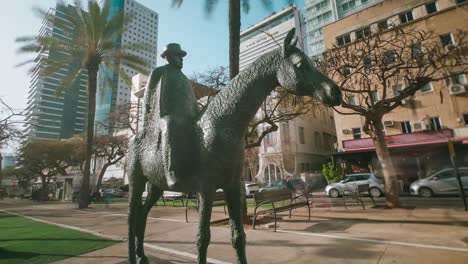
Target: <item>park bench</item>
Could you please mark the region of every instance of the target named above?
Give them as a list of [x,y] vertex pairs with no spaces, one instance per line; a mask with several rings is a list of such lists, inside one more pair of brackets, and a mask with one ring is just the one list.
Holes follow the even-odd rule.
[[180,192],[164,191],[162,197],[162,201],[164,206],[166,205],[166,201],[171,201],[173,202],[173,206],[175,206],[175,202],[177,201],[181,201],[182,206],[184,206],[184,194]]
[[[307,195],[303,194],[297,194],[292,192],[288,189],[282,189],[280,190],[269,191],[263,192],[258,192],[253,194],[254,204],[255,208],[254,210],[253,223],[252,225],[255,230],[255,225],[256,219],[258,215],[273,214],[274,218],[274,231],[276,232],[277,223],[277,219],[276,212],[289,211],[289,217],[290,219],[292,210],[300,207],[307,206],[308,208],[308,219],[310,222],[310,206],[309,201]],[[272,208],[270,209],[264,209],[260,207],[267,204],[271,204]],[[278,207],[274,205],[279,202],[283,202],[284,204]]]
[[[188,222],[188,211],[189,207],[196,208],[198,213],[199,209],[199,199],[197,194],[193,193],[186,195],[185,204],[185,216],[187,224]],[[224,192],[216,192],[213,202],[213,207],[218,206],[223,206],[224,208],[224,214],[226,214],[226,205]],[[192,206],[189,205],[191,204]]]
[[343,202],[346,209],[347,209],[346,199],[350,198],[355,201],[359,206],[359,203],[362,207],[364,211],[365,210],[365,206],[362,199],[362,194],[366,194],[369,195],[369,196],[372,201],[374,207],[376,206],[375,199],[374,201],[373,197],[370,192],[369,184],[361,184],[363,185],[358,185],[355,189],[351,191],[349,190],[345,190],[342,195]]

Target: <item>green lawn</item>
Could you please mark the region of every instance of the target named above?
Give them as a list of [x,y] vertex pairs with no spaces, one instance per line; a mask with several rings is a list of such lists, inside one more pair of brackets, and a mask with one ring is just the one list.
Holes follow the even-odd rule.
[[4,264],[27,263],[31,264],[48,263],[82,254],[113,245],[115,241],[103,239],[90,234],[80,232],[66,229],[34,221],[21,217],[0,213],[0,264]]

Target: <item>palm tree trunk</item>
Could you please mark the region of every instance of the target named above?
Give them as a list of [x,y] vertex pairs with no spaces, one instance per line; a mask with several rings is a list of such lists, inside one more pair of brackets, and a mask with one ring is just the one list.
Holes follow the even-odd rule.
[[386,203],[388,207],[394,208],[400,206],[399,197],[400,191],[397,174],[386,142],[384,133],[383,128],[382,120],[375,120],[372,122],[374,127],[371,135],[376,151],[377,156],[381,164],[382,172],[384,176],[385,182],[385,187]]
[[234,78],[239,72],[239,65],[240,43],[240,35],[241,21],[240,4],[240,0],[230,0],[229,3],[229,61],[230,75],[230,79]]
[[85,161],[83,175],[82,184],[80,192],[79,207],[80,209],[87,208],[89,204],[89,196],[90,174],[90,166],[92,154],[92,150],[94,133],[94,128],[96,101],[97,82],[97,78],[98,66],[94,67],[90,66],[92,67],[88,67],[88,102],[87,125],[86,150],[85,151]]

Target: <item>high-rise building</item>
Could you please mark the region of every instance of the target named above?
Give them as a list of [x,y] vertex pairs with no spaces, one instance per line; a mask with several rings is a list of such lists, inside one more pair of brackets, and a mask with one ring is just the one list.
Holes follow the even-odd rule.
[[[129,53],[139,57],[146,61],[149,67],[143,67],[143,74],[148,74],[156,67],[157,57],[158,16],[158,13],[148,8],[133,0],[111,0],[111,17],[122,11],[125,16],[132,16],[131,22],[127,25],[127,30],[119,37],[115,41],[114,45],[119,48],[126,47]],[[96,134],[113,134],[112,124],[109,124],[110,120],[110,114],[115,111],[118,105],[129,104],[131,95],[131,86],[118,72],[103,66],[98,75],[98,92],[96,102]],[[120,72],[125,72],[130,78],[141,72],[127,65],[120,64],[119,69]],[[134,47],[131,47],[132,44],[138,44]]]
[[[268,134],[262,141],[258,153],[258,162],[248,161],[250,168],[252,164],[257,164],[259,168],[251,169],[247,173],[255,174],[250,176],[261,182],[269,182],[284,179],[288,176],[295,176],[304,175],[320,170],[326,156],[333,152],[333,144],[336,140],[333,115],[329,109],[314,109],[314,111],[285,122],[277,123],[278,130]],[[299,39],[298,48],[304,51],[305,47],[304,38],[304,23],[299,9],[292,5],[268,17],[249,28],[241,32],[240,57],[240,68],[243,69],[262,55],[281,46],[287,34],[292,28],[296,28],[296,34]],[[269,125],[259,127],[260,132],[266,129]],[[275,100],[273,97],[266,100]]]
[[[51,49],[48,53],[44,52],[40,52],[35,59],[36,64],[33,71],[27,101],[25,131],[25,135],[31,138],[46,139],[58,139],[67,138],[84,131],[86,127],[86,120],[87,98],[86,91],[87,75],[82,73],[77,82],[70,87],[63,88],[61,84],[63,78],[71,69],[72,65],[57,72],[49,76],[42,75],[41,69],[45,60],[52,59],[61,54]],[[39,32],[40,35],[52,35],[63,38],[68,38],[62,34],[58,28],[44,20]],[[50,9],[49,12],[65,19],[64,10],[70,9],[75,10],[75,6],[57,4],[55,8]]]
[[323,38],[322,27],[335,21],[353,14],[378,3],[382,2],[384,0],[305,0],[305,17],[307,32],[306,31],[307,43],[307,48],[310,56],[315,56],[319,55],[325,51],[324,39]]

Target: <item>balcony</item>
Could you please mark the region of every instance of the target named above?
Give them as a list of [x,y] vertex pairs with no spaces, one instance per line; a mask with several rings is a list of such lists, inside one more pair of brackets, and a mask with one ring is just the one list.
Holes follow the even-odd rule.
[[[452,129],[443,129],[438,131],[425,131],[406,134],[389,135],[385,137],[388,148],[393,148],[408,147],[429,145],[442,144],[446,144],[450,138],[453,138],[454,134]],[[364,139],[346,140],[343,141],[343,150],[346,152],[371,151],[375,150],[375,148],[371,138],[362,138]]]

